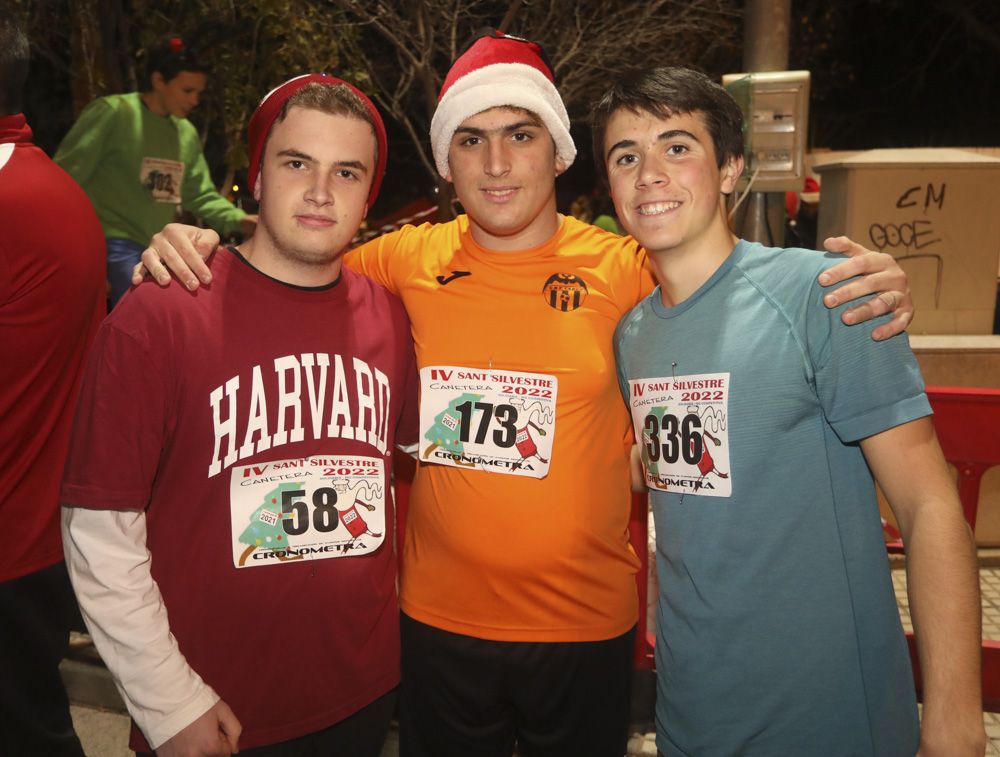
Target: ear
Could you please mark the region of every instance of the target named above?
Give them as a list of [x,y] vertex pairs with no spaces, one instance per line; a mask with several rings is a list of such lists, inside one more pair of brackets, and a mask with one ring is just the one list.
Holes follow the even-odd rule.
[[261,192],[261,172],[259,169],[255,182],[253,192],[253,196],[255,201],[260,202]]
[[156,90],[161,88],[166,84],[162,73],[158,71],[153,71],[151,74],[150,79],[152,87],[155,91]]
[[558,176],[565,172],[568,166],[563,158],[557,154],[555,160],[555,175]]
[[369,208],[369,204],[366,202],[362,218],[362,220],[366,219],[368,214]]
[[734,191],[739,178],[743,171],[744,163],[744,159],[742,155],[737,155],[728,159],[721,171],[721,176],[720,193],[728,195]]

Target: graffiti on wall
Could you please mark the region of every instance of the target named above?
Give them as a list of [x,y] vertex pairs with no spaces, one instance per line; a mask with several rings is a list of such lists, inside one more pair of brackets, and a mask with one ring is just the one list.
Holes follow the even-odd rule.
[[943,256],[932,251],[922,251],[942,241],[935,229],[933,214],[944,210],[947,184],[929,182],[925,184],[907,187],[898,194],[895,204],[896,209],[914,209],[925,217],[904,221],[872,223],[869,228],[869,238],[874,248],[888,252],[900,260],[926,258],[936,262],[936,278],[934,288],[934,307],[939,306],[944,264]]

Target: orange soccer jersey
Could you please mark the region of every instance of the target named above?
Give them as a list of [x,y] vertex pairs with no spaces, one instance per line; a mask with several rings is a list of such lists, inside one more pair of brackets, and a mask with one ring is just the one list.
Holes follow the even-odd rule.
[[[616,380],[611,337],[618,322],[653,285],[634,242],[566,217],[556,235],[538,248],[511,252],[488,251],[475,244],[464,216],[450,223],[406,228],[370,242],[349,255],[346,262],[401,297],[410,316],[419,367],[441,365],[550,374],[559,381],[549,473],[543,479],[420,463],[413,486],[403,559],[402,610],[416,620],[446,630],[486,639],[517,641],[586,641],[610,638],[626,632],[638,620],[634,577],[640,563],[628,544],[630,423]],[[533,443],[520,438],[518,448],[525,452]]]

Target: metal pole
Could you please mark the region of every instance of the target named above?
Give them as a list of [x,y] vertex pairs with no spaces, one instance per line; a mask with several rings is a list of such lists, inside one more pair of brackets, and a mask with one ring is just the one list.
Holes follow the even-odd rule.
[[[757,72],[787,70],[789,65],[789,34],[791,11],[791,0],[747,0],[744,12],[744,42],[743,61],[744,71],[750,73]],[[745,239],[775,246],[783,246],[785,225],[784,193],[778,192],[765,193],[753,192],[748,199],[748,206],[741,234]]]
[[746,72],[757,72],[787,70],[789,62],[789,30],[791,7],[790,0],[748,0],[745,7],[743,65]]

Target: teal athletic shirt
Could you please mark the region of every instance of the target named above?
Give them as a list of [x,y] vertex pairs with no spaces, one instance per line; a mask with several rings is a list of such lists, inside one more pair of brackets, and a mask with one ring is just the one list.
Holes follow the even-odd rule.
[[[869,334],[884,318],[850,328],[840,322],[841,309],[826,309],[816,276],[843,258],[810,251],[772,249],[743,241],[699,291],[673,309],[662,306],[659,288],[623,319],[614,338],[622,391],[649,433],[639,444],[657,477],[674,491],[652,491],[660,592],[657,616],[657,748],[666,755],[756,756],[913,755],[920,741],[912,676],[888,567],[873,482],[857,441],[931,413],[920,373],[905,334],[877,344]],[[629,380],[642,380],[629,401]]]
[[174,220],[177,204],[201,217],[223,235],[239,229],[240,221],[246,214],[223,198],[213,185],[196,130],[188,120],[169,116],[157,116],[142,104],[139,92],[97,98],[87,106],[60,145],[54,159],[87,193],[101,222],[106,238],[124,238],[145,246],[155,233]]

